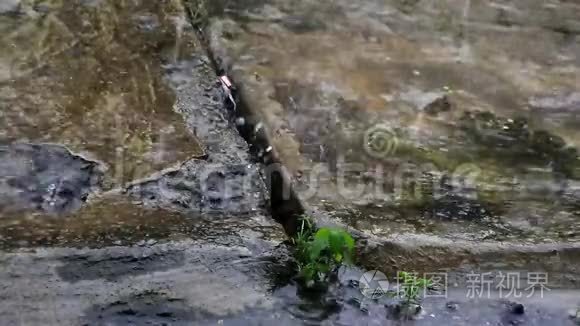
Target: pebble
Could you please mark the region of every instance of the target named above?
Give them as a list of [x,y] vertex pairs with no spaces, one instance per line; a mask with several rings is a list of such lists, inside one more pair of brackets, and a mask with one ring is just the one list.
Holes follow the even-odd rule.
[[146,245],[151,246],[156,244],[157,242],[157,240],[151,239],[147,241],[146,244]]
[[453,302],[447,302],[446,304],[446,308],[449,310],[453,311],[457,311],[459,307],[459,305],[457,303]]
[[577,325],[580,325],[580,307],[576,309],[572,309],[568,311],[569,318],[573,320]]
[[237,126],[244,126],[245,124],[245,119],[242,117],[238,117],[240,118],[237,118],[235,122]]
[[359,288],[360,284],[361,283],[357,280],[349,280],[348,282],[348,286],[352,288]]
[[516,303],[511,306],[511,311],[514,315],[515,314],[521,315],[525,313],[525,309],[523,305],[519,303]]

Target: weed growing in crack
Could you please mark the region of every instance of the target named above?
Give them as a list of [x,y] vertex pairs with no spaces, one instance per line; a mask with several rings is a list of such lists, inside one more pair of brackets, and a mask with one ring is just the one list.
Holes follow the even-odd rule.
[[330,276],[337,272],[338,268],[344,264],[352,264],[354,252],[355,241],[349,233],[340,229],[324,227],[316,230],[310,219],[306,217],[301,220],[301,226],[296,236],[292,239],[296,247],[295,255],[298,266],[299,276],[306,286],[310,287],[316,283],[323,283],[328,282]]

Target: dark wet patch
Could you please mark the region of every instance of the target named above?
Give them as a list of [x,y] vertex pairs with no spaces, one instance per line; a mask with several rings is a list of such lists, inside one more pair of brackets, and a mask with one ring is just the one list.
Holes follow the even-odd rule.
[[64,265],[57,268],[58,275],[64,280],[72,283],[87,280],[105,279],[109,281],[114,281],[124,277],[151,273],[157,271],[164,271],[183,266],[185,257],[184,253],[179,251],[171,251],[167,252],[140,253],[133,255],[123,253],[119,255],[112,254],[70,256],[62,259]]
[[122,298],[116,301],[102,305],[97,305],[89,309],[86,313],[86,325],[144,325],[192,325],[197,321],[211,317],[212,315],[200,309],[191,308],[185,299],[173,297],[161,292],[151,291],[147,291],[142,293]]
[[[502,299],[496,299],[498,294],[492,290],[488,298],[480,297],[466,298],[467,288],[454,288],[450,286],[443,295],[435,291],[428,291],[429,296],[423,299],[420,314],[413,316],[403,316],[392,309],[401,303],[395,292],[372,299],[362,296],[360,288],[366,282],[361,276],[363,272],[346,268],[339,276],[339,281],[329,286],[327,292],[318,293],[314,290],[301,289],[292,283],[274,291],[273,295],[281,300],[285,305],[278,307],[279,323],[286,326],[288,317],[309,325],[327,324],[332,325],[403,325],[407,324],[422,325],[570,325],[564,310],[554,306],[546,307],[544,300],[550,300],[550,294],[535,300],[523,297],[521,302],[515,302]],[[394,291],[398,285],[393,278],[397,270],[386,272],[389,280],[389,290]],[[262,321],[259,314],[253,314],[257,321]],[[267,325],[276,325],[276,323],[263,323]]]
[[450,111],[452,109],[452,105],[449,100],[448,96],[443,95],[443,96],[437,98],[423,108],[423,111],[431,115],[438,115],[439,113],[446,112]]
[[476,145],[483,146],[478,153],[478,157],[491,156],[497,156],[508,165],[514,163],[525,162],[526,165],[533,164],[543,167],[549,165],[554,173],[560,173],[567,177],[575,177],[575,171],[580,165],[580,161],[577,149],[567,144],[563,138],[552,132],[544,130],[535,130],[530,127],[527,119],[520,117],[513,119],[498,117],[490,112],[467,112],[461,120],[461,127],[464,132]]
[[304,16],[289,16],[282,20],[281,24],[286,28],[295,33],[305,33],[320,30],[325,30],[326,26],[325,22],[320,18],[313,16],[306,15]]
[[396,1],[391,1],[394,3],[395,7],[401,11],[406,14],[412,14],[418,4],[419,4],[420,0],[394,0]]
[[103,177],[102,167],[98,163],[90,161],[75,155],[62,146],[42,144],[17,144],[0,146],[0,218],[6,218],[6,214],[22,211],[42,212],[49,214],[59,214],[72,212],[80,208],[86,200],[90,193],[98,189]]
[[453,219],[478,220],[483,220],[492,218],[495,214],[482,203],[476,200],[472,200],[456,195],[449,195],[441,198],[437,198],[424,208],[422,210],[425,217],[432,218],[445,219],[449,220]]
[[180,171],[171,172],[157,179],[140,183],[129,187],[126,192],[131,196],[153,205],[162,205],[182,211],[197,212],[213,215],[250,214],[263,210],[266,204],[265,189],[258,167],[252,164],[240,164],[236,165],[216,164],[195,161],[183,167]]

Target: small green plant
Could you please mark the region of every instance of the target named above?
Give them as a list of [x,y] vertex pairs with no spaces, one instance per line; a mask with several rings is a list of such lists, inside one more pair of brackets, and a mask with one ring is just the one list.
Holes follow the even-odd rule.
[[418,278],[415,274],[407,272],[399,272],[398,277],[400,284],[401,288],[399,293],[403,300],[403,304],[408,305],[414,304],[419,305],[421,300],[419,296],[420,291],[428,288],[432,285],[430,280],[423,278]]
[[309,218],[302,218],[301,226],[293,240],[296,246],[296,258],[298,265],[299,274],[307,286],[317,282],[324,282],[328,281],[328,277],[334,272],[343,264],[351,264],[353,259],[355,242],[351,235],[344,230],[324,227],[316,230]]

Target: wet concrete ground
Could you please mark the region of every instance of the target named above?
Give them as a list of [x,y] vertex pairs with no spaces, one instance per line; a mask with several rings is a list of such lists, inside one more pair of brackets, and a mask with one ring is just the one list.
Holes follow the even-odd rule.
[[[576,227],[576,159],[567,148],[577,145],[574,110],[577,104],[577,6],[569,2],[509,6],[471,2],[456,6],[455,2],[375,1],[345,2],[217,1],[208,6],[207,50],[196,36],[181,1],[1,1],[0,8],[0,122],[0,325],[398,325],[386,306],[391,300],[364,301],[356,284],[364,271],[352,268],[323,295],[303,294],[293,281],[293,263],[280,225],[274,222],[268,208],[267,173],[271,169],[255,162],[250,152],[280,159],[290,171],[301,198],[320,220],[348,224],[360,238],[360,264],[393,275],[396,271],[447,272],[457,287],[446,298],[428,299],[415,325],[484,325],[495,324],[574,325],[566,310],[576,308],[579,266]],[[457,191],[430,205],[404,192],[390,199],[337,197],[334,173],[344,166],[339,154],[354,161],[395,170],[402,161],[436,164],[425,171],[433,175],[476,162],[479,169],[475,200]],[[468,300],[464,294],[467,273],[485,271],[549,272],[550,295],[539,299],[517,298],[526,308],[525,316],[511,311],[510,304],[496,299]],[[246,103],[240,109],[257,115],[239,123],[216,79],[212,59],[233,76]],[[532,173],[531,183],[545,186],[521,200],[486,185],[511,184],[504,175]],[[378,152],[369,152],[363,130],[382,121],[397,138]],[[234,126],[268,133],[273,150],[247,145]],[[308,173],[317,163],[328,167],[316,193],[307,198]],[[556,198],[557,215],[548,220],[543,196],[546,192]],[[517,49],[485,41],[510,34],[522,47]],[[494,133],[507,127],[527,134],[523,139]],[[510,117],[525,105],[526,129]],[[515,147],[496,146],[499,140],[520,140]],[[564,179],[566,192],[549,191]],[[493,117],[471,113],[478,110],[493,112]],[[522,152],[541,159],[528,162]],[[529,46],[538,37],[543,47]],[[480,134],[468,134],[473,123]],[[498,149],[490,158],[479,154]],[[505,214],[505,201],[513,205]],[[517,148],[512,157],[502,155]],[[361,173],[346,176],[349,182]],[[377,176],[362,173],[367,180]]]
[[577,96],[580,84],[578,22],[580,6],[568,1],[308,1],[272,1],[216,1],[209,5],[210,16],[204,34],[218,66],[232,76],[239,89],[248,124],[267,139],[274,149],[262,148],[265,162],[281,162],[286,168],[298,197],[321,223],[345,225],[359,236],[361,262],[366,267],[392,273],[398,270],[441,271],[462,275],[470,271],[540,271],[550,273],[553,286],[578,289],[578,182],[579,178]]
[[[249,110],[255,117],[250,123],[262,126],[273,147],[271,158],[285,164],[299,196],[316,216],[351,227],[370,242],[384,249],[412,234],[424,239],[426,257],[439,250],[447,253],[446,244],[456,241],[471,244],[461,248],[477,248],[479,243],[496,247],[499,258],[505,246],[526,246],[532,260],[545,248],[571,247],[577,253],[579,228],[578,195],[579,168],[577,127],[579,71],[578,4],[567,1],[490,1],[299,1],[289,3],[284,1],[216,1],[205,35],[218,64],[232,75]],[[365,259],[384,269],[391,269],[388,259],[377,262],[379,248]],[[464,257],[449,257],[446,268],[455,268]],[[502,264],[491,255],[489,264]],[[477,250],[472,252],[473,260],[479,260]]]

